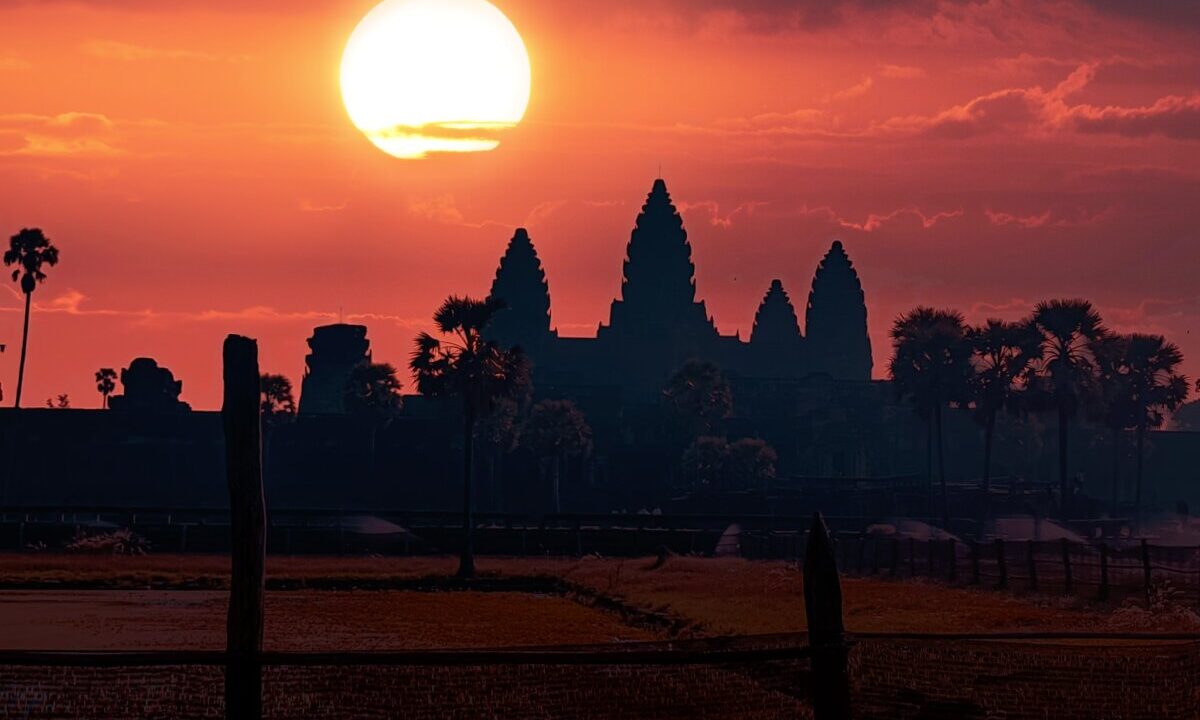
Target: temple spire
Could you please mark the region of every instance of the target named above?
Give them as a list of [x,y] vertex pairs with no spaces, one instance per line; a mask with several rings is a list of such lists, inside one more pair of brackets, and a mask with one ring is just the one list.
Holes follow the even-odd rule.
[[756,313],[750,339],[750,343],[785,344],[799,342],[802,338],[797,316],[793,305],[780,279],[773,280]]
[[863,290],[857,274],[841,242],[835,240],[819,265],[814,276],[806,313],[806,332],[814,369],[842,379],[870,380],[872,367],[871,345],[867,331],[867,312]]
[[489,328],[488,335],[505,346],[519,346],[528,352],[535,352],[550,335],[550,296],[545,273],[526,228],[517,228],[500,261],[489,295],[503,300],[507,307],[496,315]]
[[687,327],[694,331],[716,334],[703,305],[695,300],[694,267],[691,256],[691,248],[682,219],[672,202],[664,179],[656,178],[639,215],[627,246],[627,255],[623,268],[621,299],[613,303],[609,326],[624,333],[661,336]]

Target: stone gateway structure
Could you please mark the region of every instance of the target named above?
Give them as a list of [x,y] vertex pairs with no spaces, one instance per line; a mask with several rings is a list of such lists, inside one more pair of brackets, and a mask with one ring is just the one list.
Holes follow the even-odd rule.
[[612,302],[608,322],[600,325],[594,338],[562,337],[552,328],[550,287],[528,231],[517,229],[500,261],[490,293],[508,306],[497,316],[490,334],[501,344],[521,347],[533,360],[535,386],[572,387],[608,387],[618,391],[623,403],[638,404],[656,400],[671,373],[689,359],[711,360],[733,379],[799,379],[819,373],[841,381],[869,381],[873,364],[867,331],[865,298],[858,276],[840,241],[835,241],[815,272],[805,311],[807,338],[801,330],[796,310],[780,280],[774,280],[763,297],[749,340],[721,334],[696,291],[690,244],[680,215],[673,204],[664,181],[657,178],[637,219],[627,247],[620,297]]

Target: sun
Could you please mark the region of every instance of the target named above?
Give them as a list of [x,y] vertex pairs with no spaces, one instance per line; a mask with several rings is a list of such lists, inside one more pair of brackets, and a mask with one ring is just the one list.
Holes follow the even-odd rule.
[[467,152],[491,150],[499,145],[498,132],[516,125],[524,115],[530,95],[531,77],[529,58],[520,35],[505,15],[486,0],[384,0],[363,17],[349,38],[342,58],[340,79],[343,101],[353,123],[380,149],[398,158],[420,158],[431,152]]

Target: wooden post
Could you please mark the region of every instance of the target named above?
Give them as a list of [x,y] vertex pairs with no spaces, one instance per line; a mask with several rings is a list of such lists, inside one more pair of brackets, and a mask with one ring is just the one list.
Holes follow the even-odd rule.
[[1110,594],[1109,581],[1109,548],[1106,542],[1100,545],[1100,578],[1098,595],[1098,599],[1103,601],[1108,599]]
[[1070,554],[1070,543],[1067,538],[1063,538],[1061,542],[1062,546],[1062,555],[1064,570],[1064,585],[1065,593],[1070,594],[1072,590],[1073,581]]
[[900,553],[900,540],[894,537],[891,544],[892,548],[891,571],[892,576],[897,576],[899,571]]
[[227,621],[227,655],[225,677],[225,712],[228,719],[260,720],[262,716],[262,687],[260,658],[263,638],[266,517],[261,464],[260,382],[256,341],[232,334],[226,338],[224,346],[224,399],[222,414],[224,427],[227,477],[230,498],[231,562],[230,598]]
[[811,651],[812,681],[812,703],[814,720],[848,720],[851,716],[851,701],[848,671],[848,651],[845,643],[841,591],[835,552],[823,519],[816,512],[809,534],[803,573],[805,607]]
[[1029,588],[1036,591],[1038,588],[1038,582],[1036,560],[1036,555],[1035,542],[1032,540],[1027,541],[1027,558],[1029,578]]
[[1144,581],[1144,592],[1148,601],[1151,593],[1152,578],[1148,541],[1144,537],[1140,542]]
[[1000,537],[995,540],[996,557],[998,573],[998,587],[1002,589],[1008,587],[1008,581],[1004,541]]
[[935,553],[937,541],[931,537],[927,542],[927,553],[928,577],[932,580],[935,576]]
[[979,585],[981,581],[980,564],[980,556],[978,542],[975,540],[970,540],[970,548],[972,567],[972,584]]
[[909,539],[909,555],[910,577],[915,578],[917,575],[917,570],[915,556],[915,539],[911,537]]

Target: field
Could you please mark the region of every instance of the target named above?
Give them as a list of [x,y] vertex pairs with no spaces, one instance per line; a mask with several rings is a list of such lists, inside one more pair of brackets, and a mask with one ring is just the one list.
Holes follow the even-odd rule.
[[[671,557],[660,568],[654,559],[480,559],[483,577],[554,577],[620,600],[633,608],[676,617],[689,635],[759,634],[805,630],[802,574],[791,562]],[[360,590],[269,592],[267,642],[289,643],[284,633],[317,626],[342,641],[358,637],[370,646],[394,635],[406,635],[405,647],[462,647],[477,643],[532,644],[591,642],[610,637],[629,640],[611,627],[564,615],[580,606],[562,598],[527,599],[501,593],[487,601],[494,615],[480,616],[472,593],[412,593]],[[168,555],[130,556],[0,555],[0,619],[37,618],[32,608],[43,607],[46,622],[69,617],[100,627],[118,627],[122,616],[160,618],[178,628],[184,619],[202,628],[219,628],[223,620],[223,596],[166,591],[185,587],[218,591],[227,586],[228,560],[222,556]],[[1189,608],[1166,607],[1148,610],[1130,604],[1114,607],[1050,595],[1015,595],[922,582],[843,578],[846,629],[859,632],[949,632],[1149,630],[1180,631],[1200,629],[1200,617]],[[453,574],[454,558],[269,557],[268,582],[298,585],[335,581],[340,587],[375,586]],[[76,588],[43,596],[7,588],[52,588],[56,586]],[[81,589],[137,591],[120,594],[81,594]],[[189,630],[199,638],[221,637],[218,630]],[[11,629],[0,630],[0,647],[12,644]],[[110,607],[103,612],[85,612],[94,603]],[[550,616],[565,622],[544,622]]]
[[[452,558],[268,558],[265,646],[276,651],[411,650],[567,645],[604,647],[679,637],[700,639],[804,631],[802,573],[790,562],[674,557],[625,559],[479,559],[482,585],[451,590]],[[275,718],[392,717],[402,705],[405,717],[668,718],[792,718],[809,716],[806,660],[687,665],[571,664],[466,664],[444,658],[401,666],[270,666],[263,675],[268,717]],[[866,637],[852,647],[851,673],[856,705],[862,718],[1043,718],[1049,713],[1063,720],[1103,717],[1189,717],[1200,697],[1200,663],[1195,644],[1145,640],[1024,642]],[[0,555],[0,649],[149,650],[222,649],[228,566],[224,556],[125,556]],[[1199,627],[1193,608],[1102,605],[1048,595],[1016,595],[908,580],[843,578],[845,621],[850,632],[958,633],[1151,630],[1178,631]],[[216,667],[41,667],[4,667],[0,673],[0,716],[43,718],[221,717],[221,673]],[[737,642],[753,647],[779,641],[750,636]]]

